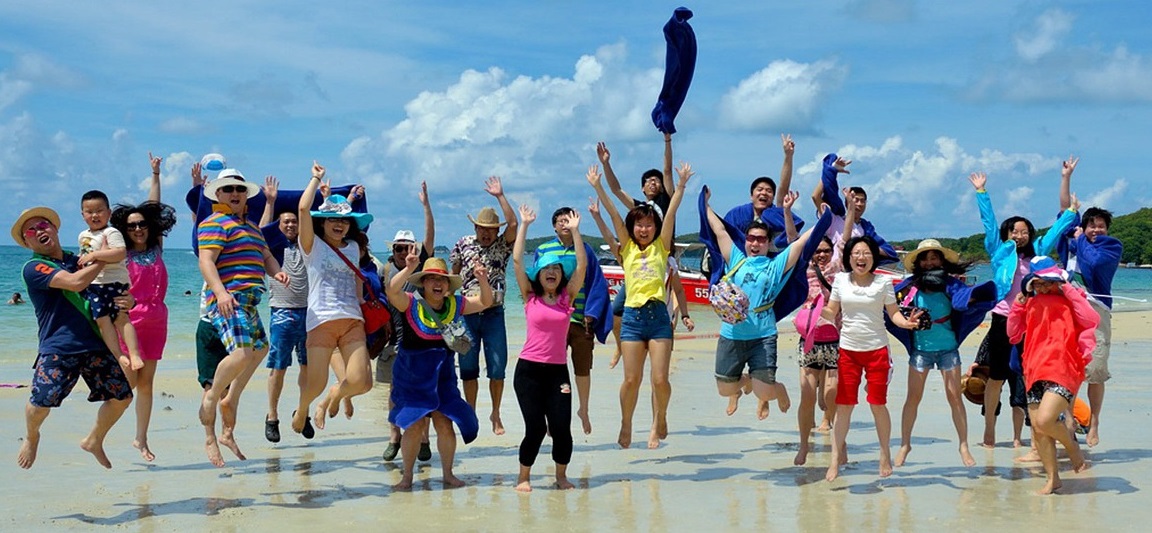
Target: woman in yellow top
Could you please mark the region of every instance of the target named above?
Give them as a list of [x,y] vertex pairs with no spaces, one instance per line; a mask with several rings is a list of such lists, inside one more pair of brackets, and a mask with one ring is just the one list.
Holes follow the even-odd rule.
[[587,177],[610,216],[617,235],[604,234],[606,241],[619,241],[625,278],[626,299],[621,336],[624,365],[624,379],[620,392],[622,418],[618,444],[623,448],[629,448],[632,438],[632,421],[637,402],[646,356],[652,356],[651,376],[654,418],[648,442],[648,449],[655,449],[668,433],[666,415],[672,389],[668,380],[672,342],[672,330],[666,304],[667,298],[664,281],[668,266],[669,251],[673,246],[673,232],[676,211],[682,199],[685,185],[693,174],[690,165],[682,162],[678,170],[679,184],[675,189],[663,221],[651,204],[641,204],[631,209],[625,219],[621,218],[602,184],[598,165],[590,167]]

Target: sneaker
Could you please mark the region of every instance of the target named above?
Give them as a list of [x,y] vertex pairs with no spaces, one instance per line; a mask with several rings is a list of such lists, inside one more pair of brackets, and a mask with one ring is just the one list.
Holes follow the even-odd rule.
[[274,443],[278,443],[281,439],[279,428],[279,420],[270,420],[266,418],[265,427],[265,436],[268,441]]
[[396,442],[389,442],[388,445],[383,453],[383,460],[389,462],[394,460],[398,454],[400,450],[400,443]]
[[419,461],[429,461],[432,456],[432,452],[430,447],[430,443],[425,442],[421,444],[417,457]]

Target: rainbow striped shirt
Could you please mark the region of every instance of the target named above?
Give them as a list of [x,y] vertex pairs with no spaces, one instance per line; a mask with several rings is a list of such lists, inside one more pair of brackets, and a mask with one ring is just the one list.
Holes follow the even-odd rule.
[[[263,290],[265,273],[264,254],[267,244],[259,228],[250,221],[226,211],[215,211],[200,223],[197,230],[198,247],[202,254],[205,250],[219,250],[220,254],[216,261],[216,266],[221,280],[227,290],[234,293],[242,290],[253,289]],[[210,289],[205,288],[206,300],[210,303],[215,301],[215,296]]]

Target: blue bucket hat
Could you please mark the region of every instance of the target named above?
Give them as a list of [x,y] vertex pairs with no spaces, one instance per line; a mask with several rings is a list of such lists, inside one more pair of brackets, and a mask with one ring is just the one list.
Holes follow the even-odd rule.
[[570,255],[562,255],[555,253],[546,253],[537,255],[535,263],[526,269],[526,274],[529,279],[533,281],[537,280],[539,272],[546,267],[556,264],[560,264],[565,277],[571,279],[576,266],[576,260],[574,256]]
[[360,213],[354,212],[350,202],[345,196],[335,194],[330,196],[320,205],[318,210],[311,211],[312,218],[349,218],[354,220],[360,230],[366,230],[367,226],[373,221],[374,216],[368,213]]

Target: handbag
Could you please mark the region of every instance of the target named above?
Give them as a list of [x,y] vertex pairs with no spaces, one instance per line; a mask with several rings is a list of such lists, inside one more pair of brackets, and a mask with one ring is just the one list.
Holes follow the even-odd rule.
[[714,285],[709,289],[709,301],[714,311],[723,322],[730,324],[738,324],[746,320],[750,311],[755,313],[764,311],[772,307],[772,302],[750,310],[750,299],[739,286],[729,281],[730,276],[738,270],[745,259],[741,259]]
[[909,319],[912,313],[918,309],[922,311],[920,315],[916,326],[912,331],[920,331],[932,328],[933,321],[929,312],[927,309],[911,305],[914,297],[918,291],[916,287],[912,286],[899,306],[900,312],[905,319]]
[[438,328],[443,340],[451,351],[461,354],[465,354],[472,350],[473,340],[464,323],[458,317],[445,323],[417,291],[414,296],[424,313],[429,316]]
[[360,307],[364,321],[365,333],[369,335],[379,332],[387,338],[391,338],[391,314],[386,305],[374,291],[371,284],[358,267],[351,262],[340,250],[325,242],[349,267],[362,282],[369,293],[369,298],[360,303]]

